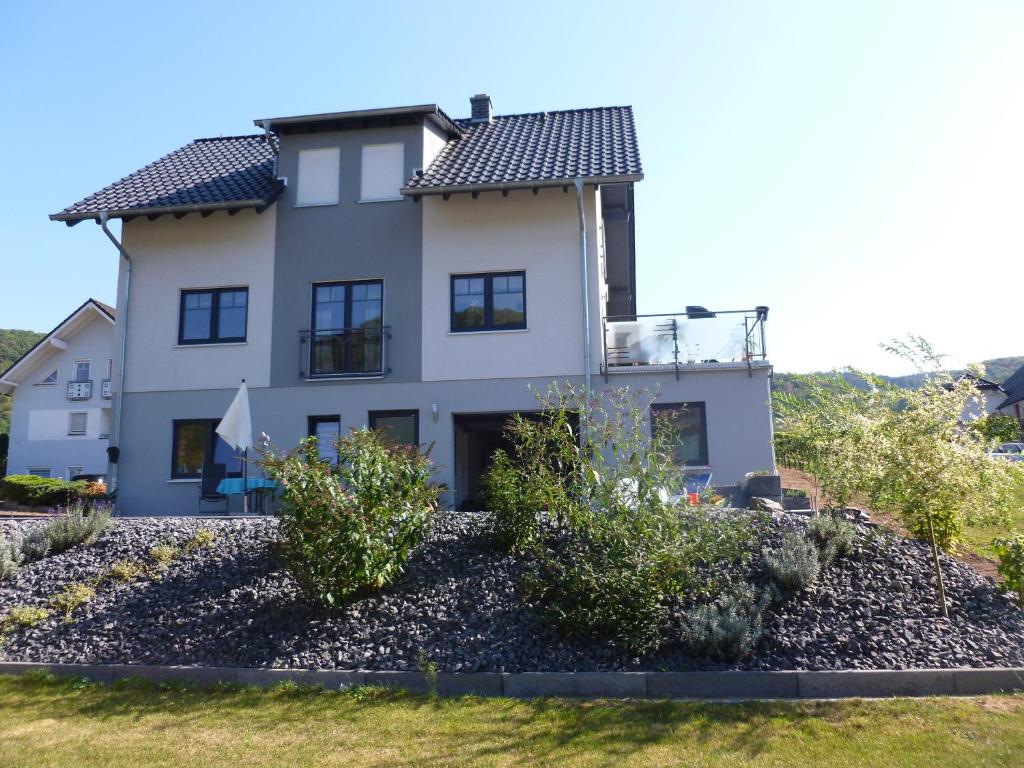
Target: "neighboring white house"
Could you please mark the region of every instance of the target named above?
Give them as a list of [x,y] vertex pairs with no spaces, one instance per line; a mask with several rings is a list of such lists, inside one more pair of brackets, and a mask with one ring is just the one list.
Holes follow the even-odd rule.
[[31,474],[68,479],[79,474],[105,475],[107,471],[107,449],[111,420],[111,374],[115,345],[115,309],[90,298],[35,345],[0,376],[0,394],[13,397],[7,474]]

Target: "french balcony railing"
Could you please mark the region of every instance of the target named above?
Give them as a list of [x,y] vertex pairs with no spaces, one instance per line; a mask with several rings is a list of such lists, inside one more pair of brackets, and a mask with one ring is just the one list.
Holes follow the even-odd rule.
[[112,397],[112,383],[111,379],[106,379],[101,382],[101,398],[103,399],[110,400]]
[[300,332],[300,376],[306,379],[337,378],[367,378],[382,377],[388,373],[388,342],[390,338],[389,326],[380,327],[305,330]]
[[670,369],[678,378],[684,371],[743,364],[752,372],[753,362],[766,360],[765,330],[768,308],[763,306],[750,310],[713,311],[697,306],[689,306],[685,312],[679,313],[624,316],[609,316],[603,320],[603,374]]
[[81,401],[90,399],[92,395],[92,381],[68,381],[66,395],[67,399],[73,401]]

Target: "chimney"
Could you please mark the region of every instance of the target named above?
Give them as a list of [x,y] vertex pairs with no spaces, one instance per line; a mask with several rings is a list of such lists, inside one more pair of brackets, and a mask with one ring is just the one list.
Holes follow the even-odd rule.
[[470,97],[471,107],[471,122],[476,123],[487,122],[491,122],[491,115],[492,103],[490,97],[486,94],[478,94]]

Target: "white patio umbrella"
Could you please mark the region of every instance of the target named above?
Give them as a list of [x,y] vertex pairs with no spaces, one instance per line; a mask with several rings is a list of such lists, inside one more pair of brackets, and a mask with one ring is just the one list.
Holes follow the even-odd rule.
[[247,386],[243,378],[240,388],[223,418],[215,430],[217,434],[236,450],[241,450],[243,454],[243,465],[242,469],[243,485],[243,514],[248,514],[247,475],[247,452],[253,445],[250,407]]

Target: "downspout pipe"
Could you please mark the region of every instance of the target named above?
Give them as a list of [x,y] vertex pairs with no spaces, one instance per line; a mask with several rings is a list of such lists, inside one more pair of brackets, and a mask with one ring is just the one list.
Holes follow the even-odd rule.
[[590,309],[589,304],[589,277],[585,213],[583,193],[584,183],[582,177],[577,177],[574,181],[577,195],[579,230],[580,261],[582,290],[581,294],[583,329],[584,386],[585,394],[588,403],[591,397],[591,370],[592,366],[591,345]]
[[[132,258],[122,244],[107,227],[108,215],[105,211],[100,213],[98,223],[104,233],[116,248],[126,264],[124,302],[124,306],[117,309],[117,317],[121,326],[120,347],[118,366],[118,383],[116,397],[116,406],[114,416],[112,447],[119,449],[123,407],[123,398],[126,362],[126,343],[130,300],[132,265]],[[111,494],[118,489],[118,462],[111,462]]]

